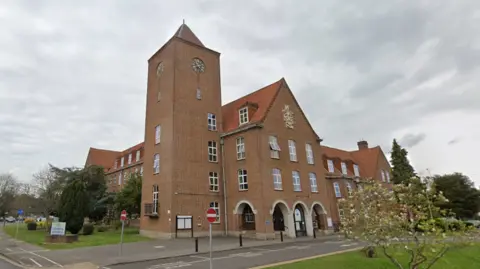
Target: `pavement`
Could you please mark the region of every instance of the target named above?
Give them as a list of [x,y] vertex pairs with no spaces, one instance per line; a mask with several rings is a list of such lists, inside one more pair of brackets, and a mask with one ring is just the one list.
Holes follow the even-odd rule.
[[[142,242],[123,244],[120,256],[120,245],[112,245],[80,248],[64,250],[49,250],[12,239],[3,233],[0,228],[0,253],[10,260],[24,267],[40,268],[44,269],[49,268],[65,268],[69,265],[89,262],[100,267],[110,268],[113,266],[120,266],[128,264],[133,264],[151,261],[158,264],[160,259],[179,259],[184,262],[180,257],[188,257],[195,256],[204,257],[209,251],[209,242],[208,238],[199,238],[198,247],[198,252],[195,251],[195,240],[191,238],[186,239],[154,240]],[[255,249],[254,252],[267,246],[272,247],[276,247],[280,249],[304,243],[311,244],[319,244],[320,249],[323,250],[322,242],[337,242],[343,238],[337,235],[330,235],[315,238],[305,238],[289,239],[285,238],[284,242],[278,240],[259,240],[244,238],[242,247],[240,247],[238,238],[228,237],[213,237],[213,252],[237,251],[252,252],[250,249]],[[201,262],[191,263],[201,265]],[[268,253],[263,256],[268,257]],[[324,251],[329,251],[328,248]]]

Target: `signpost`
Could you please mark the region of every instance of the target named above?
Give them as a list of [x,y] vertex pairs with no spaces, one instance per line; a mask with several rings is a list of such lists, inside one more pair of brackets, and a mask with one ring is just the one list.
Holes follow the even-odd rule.
[[214,223],[217,219],[217,213],[215,209],[211,208],[209,208],[206,213],[207,213],[207,219],[209,223],[209,239],[210,257],[210,269],[212,269],[213,268],[212,263],[212,223]]
[[18,209],[17,214],[18,215],[16,221],[16,227],[15,240],[17,239],[19,227],[19,217],[23,215],[24,213],[25,212],[21,209]]
[[126,210],[122,210],[121,212],[120,219],[122,223],[121,233],[120,248],[120,256],[122,256],[123,241],[124,229],[125,222],[127,218],[127,214]]

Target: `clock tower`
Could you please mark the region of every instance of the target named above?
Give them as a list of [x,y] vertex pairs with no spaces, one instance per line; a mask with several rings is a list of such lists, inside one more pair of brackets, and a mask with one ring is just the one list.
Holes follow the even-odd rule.
[[142,201],[141,232],[148,236],[155,237],[190,236],[192,229],[196,236],[208,233],[208,224],[205,211],[212,206],[218,212],[218,223],[212,227],[214,233],[222,234],[225,230],[221,210],[223,206],[223,194],[221,184],[221,160],[220,135],[222,128],[220,70],[220,53],[207,48],[197,37],[186,24],[182,24],[177,31],[148,61],[148,75],[145,126],[145,150],[142,192]]

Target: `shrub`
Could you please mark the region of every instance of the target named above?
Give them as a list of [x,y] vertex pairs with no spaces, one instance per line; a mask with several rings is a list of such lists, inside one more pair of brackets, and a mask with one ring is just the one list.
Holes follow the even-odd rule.
[[93,234],[94,230],[94,225],[90,223],[87,223],[83,225],[83,235],[89,235]]
[[44,221],[35,222],[37,223],[37,228],[39,228],[44,229],[46,226],[46,222]]
[[121,229],[122,225],[122,222],[117,220],[117,221],[114,222],[115,231],[116,230]]
[[35,222],[31,222],[27,223],[27,230],[32,231],[36,230],[37,228],[37,223]]
[[31,218],[26,218],[24,221],[25,225],[26,224],[30,223],[35,222],[35,219]]
[[97,232],[104,232],[108,231],[109,227],[110,226],[102,225],[97,227]]

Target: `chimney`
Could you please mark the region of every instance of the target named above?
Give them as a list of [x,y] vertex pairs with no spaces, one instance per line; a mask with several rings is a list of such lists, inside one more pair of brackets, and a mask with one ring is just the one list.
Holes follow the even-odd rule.
[[368,146],[368,142],[364,140],[360,140],[362,141],[357,142],[358,148],[360,150],[368,149],[369,148]]

